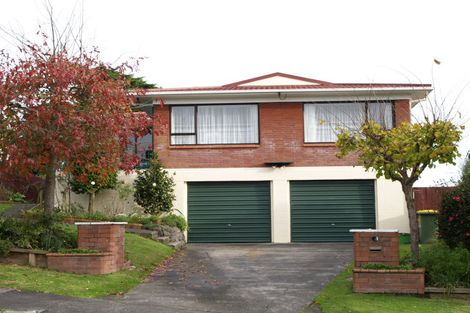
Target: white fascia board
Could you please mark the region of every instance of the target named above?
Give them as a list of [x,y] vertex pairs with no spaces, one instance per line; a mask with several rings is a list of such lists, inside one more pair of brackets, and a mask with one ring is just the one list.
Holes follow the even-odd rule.
[[430,88],[391,88],[369,89],[366,88],[356,89],[345,88],[343,89],[288,90],[261,90],[239,91],[215,91],[165,92],[150,93],[141,97],[155,97],[154,104],[160,101],[156,99],[162,98],[166,104],[176,105],[179,104],[200,104],[223,103],[254,103],[277,102],[291,102],[346,101],[387,100],[398,100],[402,99],[417,100],[421,100],[425,98],[432,89]]

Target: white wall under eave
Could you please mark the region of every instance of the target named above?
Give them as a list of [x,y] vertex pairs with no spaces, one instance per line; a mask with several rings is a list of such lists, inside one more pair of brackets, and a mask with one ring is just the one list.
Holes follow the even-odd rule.
[[193,169],[169,169],[168,171],[174,175],[176,185],[175,190],[176,196],[175,207],[187,217],[187,182],[221,181],[271,181],[271,188],[272,240],[276,243],[290,243],[290,181],[297,180],[338,180],[371,179],[376,180],[376,215],[378,228],[395,228],[403,232],[409,231],[406,207],[404,197],[399,183],[395,183],[382,178],[376,179],[374,172],[366,172],[362,167],[342,166],[330,166],[326,167],[300,167],[272,168],[268,167],[258,168],[215,168]]

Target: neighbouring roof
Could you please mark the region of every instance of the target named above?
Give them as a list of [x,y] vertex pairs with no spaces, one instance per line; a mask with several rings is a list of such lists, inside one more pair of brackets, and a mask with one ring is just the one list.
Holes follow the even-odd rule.
[[[425,98],[432,89],[430,84],[377,83],[334,83],[277,72],[274,73],[240,81],[219,86],[197,87],[167,88],[146,89],[146,96],[155,96],[165,100],[179,97],[183,97],[187,101],[188,97],[215,97],[242,96],[246,97],[263,94],[265,98],[267,94],[277,93],[280,100],[287,101],[293,101],[295,97],[307,98],[319,95],[326,96],[330,95],[353,96],[357,96],[357,99],[381,94],[384,96],[396,96],[395,99],[402,97],[417,101]],[[280,93],[290,96],[289,99],[280,96]]]

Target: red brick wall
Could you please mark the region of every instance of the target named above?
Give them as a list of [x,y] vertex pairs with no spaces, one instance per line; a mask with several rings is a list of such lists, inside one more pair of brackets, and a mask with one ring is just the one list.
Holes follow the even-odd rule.
[[[359,267],[366,264],[374,263],[378,263],[392,265],[399,265],[400,258],[399,251],[399,232],[358,232],[354,234],[354,256],[355,266]],[[378,241],[373,241],[371,237],[378,236]],[[376,249],[380,247],[380,250]]]
[[409,100],[398,100],[396,101],[395,102],[395,125],[399,125],[404,122],[410,122],[411,120],[411,105]]
[[357,269],[357,268],[353,270],[353,288],[354,292],[363,293],[394,293],[417,294],[424,294],[425,283],[424,282],[424,269],[404,270],[379,270]]
[[75,254],[69,254],[51,253],[47,255],[48,269],[64,272],[70,272],[82,274],[95,274],[93,275],[107,274],[115,272],[119,269],[115,261],[112,253]]
[[78,248],[85,249],[96,250],[102,252],[110,252],[115,257],[117,269],[119,269],[123,267],[125,257],[124,253],[125,235],[125,225],[117,224],[102,224],[98,225],[94,224],[88,225],[78,225]]
[[[209,167],[213,168],[232,167],[263,167],[265,162],[284,161],[294,162],[289,166],[349,166],[358,164],[356,158],[352,155],[342,159],[336,157],[338,150],[334,144],[304,144],[303,103],[265,103],[260,105],[260,143],[256,145],[238,145],[170,146],[169,126],[170,116],[170,108],[166,106],[155,106],[156,117],[155,121],[162,124],[154,126],[161,131],[154,136],[155,148],[165,166],[171,168],[202,168]],[[400,122],[409,119],[409,100],[397,101],[396,121]]]

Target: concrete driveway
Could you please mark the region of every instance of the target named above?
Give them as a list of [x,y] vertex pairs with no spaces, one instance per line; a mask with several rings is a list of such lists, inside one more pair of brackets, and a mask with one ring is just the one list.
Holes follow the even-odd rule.
[[273,312],[286,313],[297,312],[310,303],[313,297],[336,275],[344,269],[346,265],[352,261],[352,245],[345,244],[247,245],[191,244],[165,269],[158,273],[147,283],[143,284],[130,292],[121,301],[130,304],[138,304],[147,303],[176,312],[242,312],[246,313]]
[[346,265],[352,261],[352,244],[288,244],[284,245],[266,244],[238,244],[234,245],[210,244],[190,244],[165,266],[161,268],[144,283],[123,296],[89,300],[33,293],[21,293],[12,291],[0,294],[0,307],[12,309],[47,309],[48,312],[137,312],[179,313],[220,312],[228,313],[235,312],[251,313],[270,312],[288,313],[297,312],[310,303],[312,299],[333,277],[344,269]]

